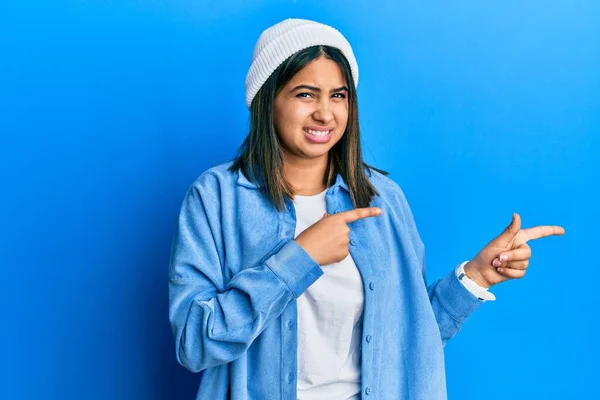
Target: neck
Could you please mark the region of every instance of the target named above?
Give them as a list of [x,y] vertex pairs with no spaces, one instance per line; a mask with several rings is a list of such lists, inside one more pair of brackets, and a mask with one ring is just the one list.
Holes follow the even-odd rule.
[[316,159],[292,158],[284,156],[284,173],[286,181],[291,184],[294,189],[295,194],[299,195],[308,196],[320,193],[326,189],[327,185],[323,184],[328,161],[328,153],[322,157]]

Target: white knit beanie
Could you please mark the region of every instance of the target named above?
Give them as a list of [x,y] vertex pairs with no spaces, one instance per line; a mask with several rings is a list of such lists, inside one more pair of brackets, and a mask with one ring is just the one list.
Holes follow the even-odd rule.
[[255,46],[252,57],[252,62],[245,81],[246,91],[246,106],[250,108],[252,100],[256,94],[268,78],[288,57],[305,48],[317,45],[327,45],[335,47],[341,51],[349,62],[355,86],[358,86],[358,66],[349,42],[345,38],[339,31],[332,27],[318,22],[302,19],[293,19],[289,18],[272,26],[262,32]]

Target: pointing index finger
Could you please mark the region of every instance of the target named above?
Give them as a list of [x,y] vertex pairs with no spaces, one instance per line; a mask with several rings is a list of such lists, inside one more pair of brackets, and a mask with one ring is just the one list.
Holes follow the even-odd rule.
[[374,207],[366,207],[364,208],[357,208],[352,210],[346,211],[336,214],[336,215],[341,217],[346,223],[351,222],[369,217],[372,217],[381,215],[382,211],[380,208]]
[[527,240],[533,240],[538,239],[544,237],[556,235],[562,235],[565,233],[565,229],[560,226],[536,226],[538,227],[527,228],[523,230],[526,236]]

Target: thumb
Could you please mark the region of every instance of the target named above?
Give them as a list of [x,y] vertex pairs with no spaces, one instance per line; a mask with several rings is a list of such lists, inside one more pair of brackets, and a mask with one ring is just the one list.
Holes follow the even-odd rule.
[[330,215],[331,214],[329,214],[326,212],[325,212],[322,217],[323,218],[324,218]]
[[499,236],[495,240],[496,243],[502,246],[507,246],[513,238],[517,235],[521,228],[521,221],[520,217],[518,213],[513,213],[511,222]]

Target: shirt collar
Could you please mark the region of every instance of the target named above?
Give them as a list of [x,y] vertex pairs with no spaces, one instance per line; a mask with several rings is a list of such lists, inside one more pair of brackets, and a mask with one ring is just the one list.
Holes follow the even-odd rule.
[[[237,183],[242,186],[254,189],[257,189],[262,186],[250,181],[247,177],[243,174],[242,169],[238,169]],[[341,174],[337,173],[336,180],[334,184],[333,184],[331,188],[340,187],[344,188],[348,193],[349,191],[348,187]]]

